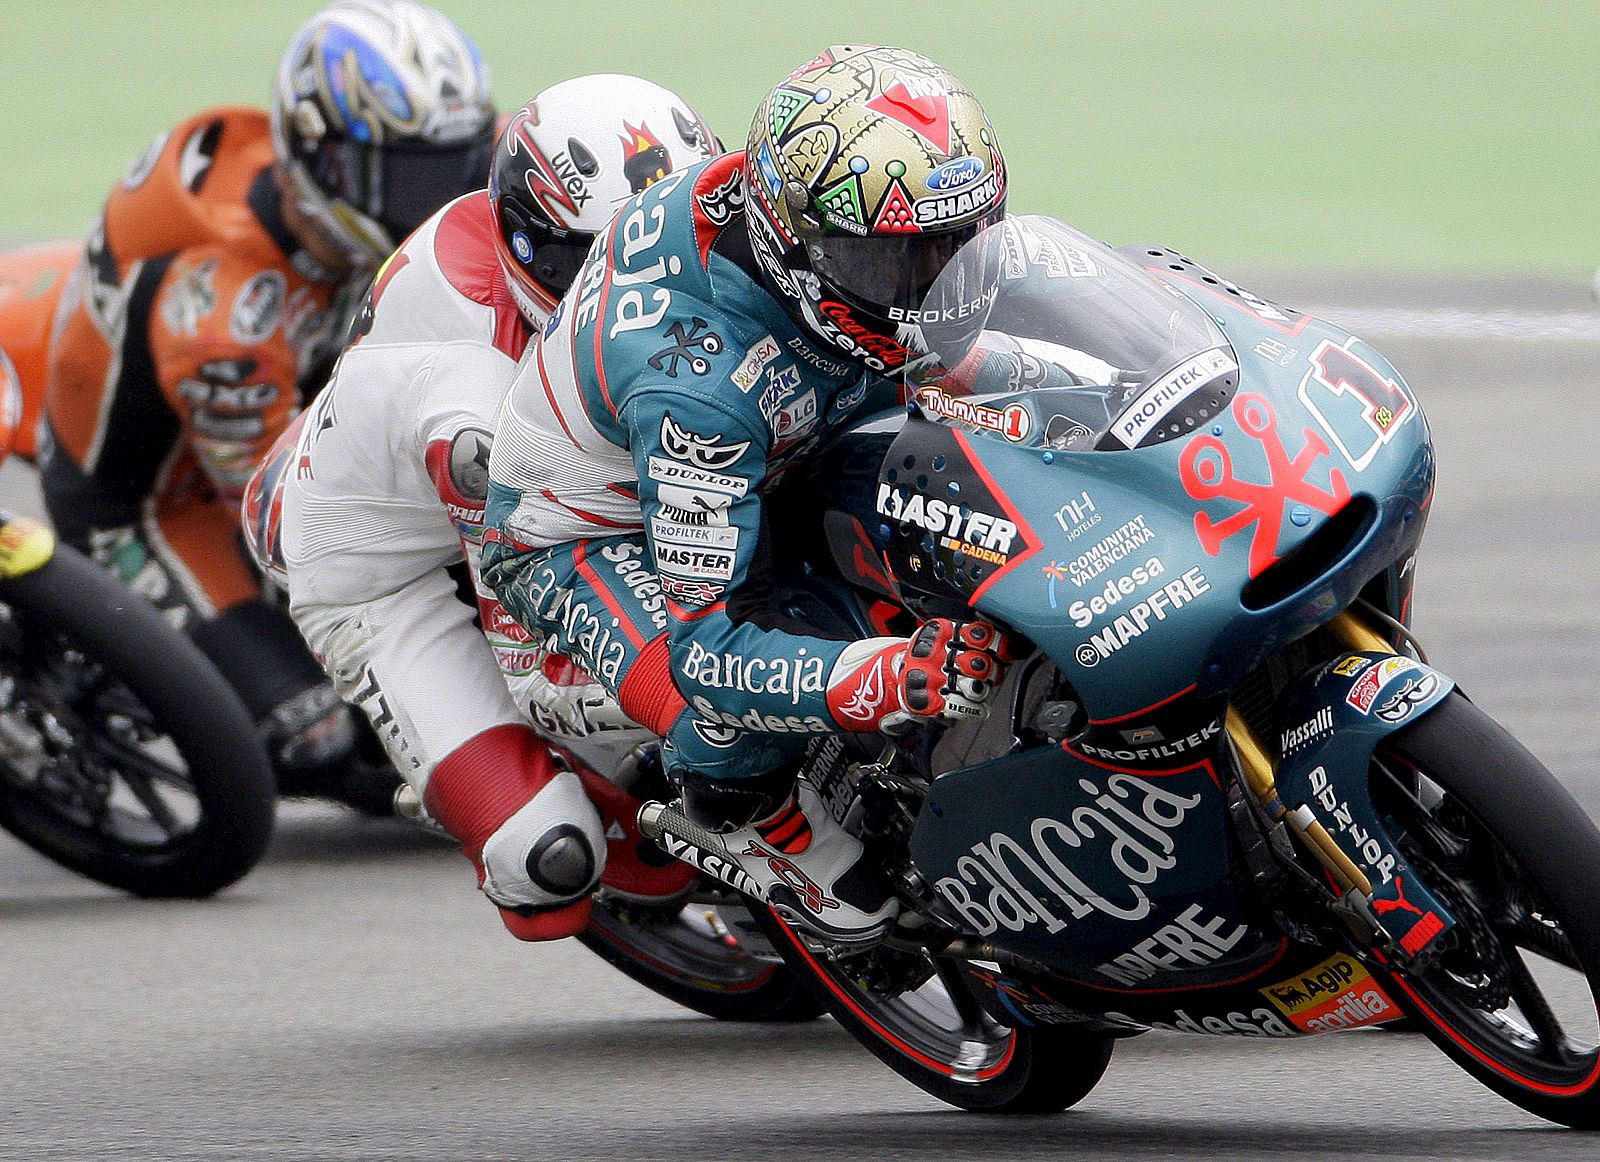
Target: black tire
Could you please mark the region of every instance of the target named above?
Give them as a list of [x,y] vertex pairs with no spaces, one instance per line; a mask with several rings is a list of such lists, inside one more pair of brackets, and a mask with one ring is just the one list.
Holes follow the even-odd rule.
[[1579,804],[1524,746],[1457,692],[1445,702],[1384,742],[1373,768],[1373,793],[1403,851],[1460,921],[1453,948],[1423,967],[1396,962],[1390,974],[1396,999],[1433,1043],[1482,1083],[1528,1112],[1574,1128],[1600,1129],[1600,926],[1592,919],[1600,891],[1600,834]]
[[[636,982],[689,1009],[720,1020],[777,1023],[813,1021],[823,1011],[784,964],[774,959],[761,934],[749,930],[748,910],[732,898],[716,904],[697,903],[680,906],[642,907],[602,892],[595,898],[590,925],[578,938],[589,949]],[[691,912],[716,915],[720,933],[705,922],[695,923]],[[706,882],[706,890],[721,888]]]
[[[1113,1038],[1063,1027],[1012,1028],[998,1024],[980,1011],[958,963],[884,949],[844,955],[815,950],[772,909],[751,905],[758,923],[792,970],[833,1017],[879,1060],[918,1088],[947,1103],[970,1111],[1012,1114],[1054,1114],[1077,1103],[1096,1086],[1108,1066],[1114,1046]],[[907,984],[926,974],[923,985],[901,990],[896,982]],[[973,1046],[972,1055],[957,1065],[967,1044]]]
[[262,857],[272,833],[276,789],[268,759],[242,703],[210,661],[147,602],[72,548],[57,544],[52,560],[34,572],[0,581],[0,720],[9,726],[0,742],[0,825],[45,856],[104,884],[147,897],[205,897],[242,878]]

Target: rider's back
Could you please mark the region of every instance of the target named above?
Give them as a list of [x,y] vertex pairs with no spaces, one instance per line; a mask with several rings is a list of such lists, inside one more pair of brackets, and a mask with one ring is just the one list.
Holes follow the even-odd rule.
[[173,444],[185,437],[214,485],[226,495],[242,487],[250,469],[292,413],[300,367],[327,327],[328,284],[311,281],[290,256],[300,253],[283,223],[272,170],[273,150],[267,113],[246,107],[223,107],[196,114],[157,139],[114,188],[58,312],[46,392],[47,418],[62,451],[106,492],[136,503],[151,489]]
[[480,537],[489,440],[497,411],[531,332],[507,289],[490,241],[493,227],[487,197],[481,190],[457,199],[419,228],[379,273],[372,292],[373,305],[299,439],[297,475],[282,500],[292,511],[284,526],[282,550],[298,602],[355,603],[379,597],[462,557],[462,537],[472,544]]

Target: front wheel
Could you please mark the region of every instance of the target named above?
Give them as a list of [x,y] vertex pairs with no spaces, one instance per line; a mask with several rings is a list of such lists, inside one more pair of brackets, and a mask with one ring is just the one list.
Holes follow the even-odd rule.
[[1114,1045],[1113,1038],[1066,1028],[1012,1027],[996,1023],[980,1006],[959,962],[886,946],[853,953],[814,945],[769,908],[752,905],[756,919],[797,977],[851,1035],[895,1072],[929,1094],[958,1108],[987,1113],[1049,1114],[1075,1105],[1093,1089],[1107,1069]]
[[245,708],[210,661],[152,607],[82,555],[58,544],[50,561],[35,571],[0,581],[0,825],[52,860],[100,882],[145,897],[205,897],[234,882],[255,866],[270,840],[276,791],[268,760]]
[[1600,834],[1579,804],[1533,756],[1487,715],[1456,693],[1420,720],[1384,740],[1373,765],[1373,795],[1403,853],[1459,920],[1440,954],[1417,964],[1397,960],[1389,971],[1399,1000],[1429,1037],[1466,1071],[1513,1103],[1548,1120],[1579,1128],[1600,1129],[1600,927],[1593,918],[1600,895]]

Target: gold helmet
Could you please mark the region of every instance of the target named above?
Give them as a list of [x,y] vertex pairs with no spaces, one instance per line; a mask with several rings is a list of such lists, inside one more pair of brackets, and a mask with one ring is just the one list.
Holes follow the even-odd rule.
[[[752,123],[745,162],[747,219],[756,256],[792,316],[814,334],[877,370],[895,371],[908,361],[908,328],[918,325],[925,297],[945,265],[985,228],[1003,219],[1007,174],[994,132],[975,96],[948,71],[917,53],[883,46],[832,46],[769,92]],[[985,302],[993,279],[980,270],[981,277],[946,281]]]

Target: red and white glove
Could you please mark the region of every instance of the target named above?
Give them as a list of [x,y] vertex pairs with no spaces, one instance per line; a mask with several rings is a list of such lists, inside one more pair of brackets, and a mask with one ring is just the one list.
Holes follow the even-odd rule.
[[987,700],[1002,678],[1008,644],[1004,635],[986,621],[958,622],[942,618],[925,621],[909,639],[877,638],[854,643],[843,652],[831,671],[826,698],[833,719],[845,730],[859,732],[883,730],[893,733],[916,721],[955,722],[980,718],[987,714]]

